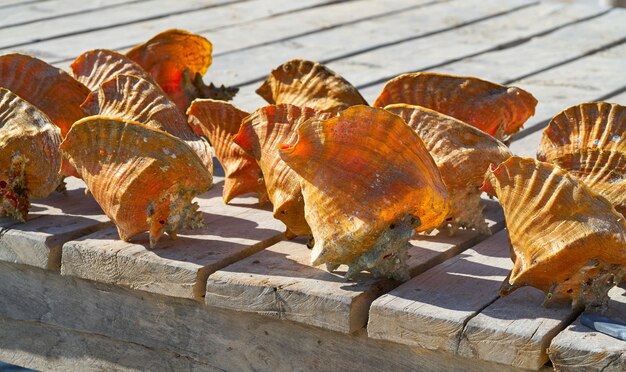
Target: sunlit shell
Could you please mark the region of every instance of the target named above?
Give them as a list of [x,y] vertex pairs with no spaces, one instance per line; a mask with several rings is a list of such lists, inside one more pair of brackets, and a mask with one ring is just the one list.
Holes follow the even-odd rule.
[[74,77],[90,89],[95,90],[103,83],[113,78],[118,75],[131,75],[139,77],[156,85],[152,77],[137,64],[125,56],[113,51],[101,49],[86,52],[79,56],[70,66]]
[[233,136],[237,134],[243,120],[250,114],[226,102],[207,99],[205,100],[198,99],[193,102],[187,112],[190,125],[198,132],[206,136],[214,147],[218,159],[225,171],[225,181],[223,191],[223,199],[226,204],[236,197],[248,193],[257,193],[259,200],[262,205],[267,199],[267,192],[261,170],[255,159],[233,141]]
[[626,155],[626,107],[621,105],[602,102],[593,102],[578,105],[568,108],[553,118],[544,132],[537,156],[539,160],[545,161],[556,164],[563,168],[582,181],[595,192],[607,198],[621,214],[626,214]]
[[65,72],[36,58],[20,54],[7,54],[0,57],[0,86],[10,90],[36,107],[49,117],[52,122],[59,127],[63,136],[67,133],[73,123],[84,116],[80,106],[90,92],[89,89]]
[[442,113],[451,116],[476,127],[497,138],[502,139],[519,131],[528,118],[534,114],[537,101],[531,94],[517,87],[508,87],[486,81],[473,77],[456,76],[426,72],[420,72],[400,75],[387,83],[374,103],[375,107],[384,107],[391,104],[400,103],[422,106]]
[[280,144],[296,142],[296,128],[302,123],[313,117],[327,118],[332,115],[309,108],[303,108],[287,104],[267,106],[259,109],[243,120],[239,132],[233,137],[234,141],[246,151],[258,162],[264,178],[269,200],[273,205],[273,216],[284,223],[290,232],[296,235],[309,235],[311,231],[304,217],[304,203],[300,186],[300,178],[281,158],[278,152],[278,148]]
[[435,163],[415,131],[397,116],[384,110],[365,106],[354,106],[327,120],[311,120],[299,126],[297,143],[293,146],[283,145],[280,152],[282,159],[302,177],[302,191],[305,201],[305,214],[315,242],[312,253],[312,265],[326,263],[331,269],[339,264],[349,264],[348,276],[367,269],[375,275],[400,279],[408,279],[406,264],[408,241],[417,229],[421,231],[432,229],[442,223],[448,211],[448,197],[443,181]]
[[385,109],[401,117],[411,127],[416,131],[435,161],[440,171],[450,197],[450,211],[441,227],[451,226],[453,232],[456,227],[474,228],[485,235],[491,233],[482,213],[484,206],[480,201],[481,192],[479,189],[483,182],[485,173],[491,163],[499,164],[511,156],[509,149],[502,143],[493,137],[467,124],[453,118],[423,107],[400,104],[387,106]]
[[281,104],[285,103],[327,111],[337,112],[354,105],[368,105],[355,87],[343,78],[322,64],[306,60],[294,59],[279,66],[274,70],[256,92],[270,104]]
[[483,190],[497,197],[504,210],[507,228],[509,232],[514,268],[500,290],[504,295],[519,287],[529,285],[547,292],[546,300],[573,299],[574,306],[582,305],[603,306],[608,300],[607,292],[613,286],[619,283],[626,272],[626,224],[623,216],[616,211],[606,199],[596,194],[570,174],[556,166],[531,159],[514,157],[487,172]]
[[48,196],[61,183],[61,177],[59,173],[61,162],[61,156],[59,148],[62,139],[59,128],[54,125],[46,115],[29,103],[6,89],[0,88],[0,216],[6,215],[23,222],[26,220],[29,207],[29,198],[40,198]]
[[146,42],[135,47],[128,52],[126,56],[141,66],[144,70],[148,72],[182,112],[186,112],[188,107],[194,99],[201,98],[232,99],[238,89],[222,87],[218,88],[212,85],[206,87],[201,79],[212,62],[212,44],[204,37],[181,30],[171,29],[158,34]]
[[203,225],[202,215],[191,201],[195,195],[205,192],[211,186],[211,177],[196,154],[181,140],[165,132],[138,123],[116,118],[92,116],[75,123],[62,144],[63,155],[74,166],[105,213],[117,226],[120,238],[126,241],[136,234],[146,231],[150,233],[150,245],[154,246],[164,231],[174,236],[180,228],[196,228]]
[[[210,174],[213,175],[213,160],[210,145],[195,133],[192,128],[188,125],[185,117],[175,105],[163,93],[159,88],[147,81],[136,76],[118,75],[104,83],[96,90],[92,92],[82,105],[83,110],[89,115],[96,115],[120,118],[141,123],[167,132],[185,141],[197,154]],[[145,138],[146,143],[151,138]]]

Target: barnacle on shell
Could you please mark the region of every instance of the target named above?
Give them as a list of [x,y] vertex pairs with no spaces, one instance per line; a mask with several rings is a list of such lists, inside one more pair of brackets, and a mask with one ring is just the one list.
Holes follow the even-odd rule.
[[61,163],[61,156],[59,148],[62,139],[60,129],[52,123],[46,115],[28,102],[6,89],[0,87],[0,216],[6,215],[22,222],[26,222],[29,206],[29,198],[42,198],[47,196],[56,189],[62,179],[59,173]]
[[598,195],[566,171],[554,165],[531,159],[512,157],[487,172],[483,190],[497,197],[503,208],[510,239],[511,251],[514,267],[499,291],[504,295],[520,287],[528,285],[538,288],[547,293],[546,302],[557,300],[573,300],[573,306],[583,305],[605,307],[608,301],[608,289],[620,283],[626,272],[626,221],[606,199]]
[[555,116],[544,131],[537,156],[539,160],[549,162],[558,165],[583,182],[595,192],[607,198],[619,212],[626,216],[626,157],[626,107],[621,105],[602,102],[589,102],[570,107]]
[[116,225],[121,239],[126,241],[135,235],[149,230],[150,245],[154,246],[164,231],[173,236],[182,228],[197,228],[203,226],[203,220],[197,204],[191,202],[196,195],[208,190],[211,184],[211,177],[197,155],[181,140],[163,131],[124,119],[93,116],[81,120],[74,124],[61,146],[64,156],[77,171],[104,212]]
[[476,128],[454,118],[426,108],[402,104],[394,104],[384,108],[400,117],[411,127],[416,131],[435,161],[441,174],[450,198],[450,209],[446,218],[440,228],[450,227],[452,232],[458,227],[473,228],[484,234],[491,233],[482,213],[484,206],[480,200],[481,193],[480,188],[484,179],[484,175],[490,164],[499,164],[511,156],[509,149],[500,141]]
[[427,72],[418,72],[401,75],[387,82],[380,94],[373,105],[377,107],[384,107],[391,104],[400,103],[420,106],[434,110],[453,117],[471,125],[499,139],[503,139],[519,131],[528,118],[534,114],[537,101],[531,94],[519,88],[504,86],[473,77],[456,76]]
[[332,112],[337,112],[354,105],[367,105],[367,103],[355,87],[343,78],[322,64],[305,60],[295,59],[284,63],[273,70],[256,92],[270,104],[281,104],[285,103],[303,107],[307,107]]
[[327,120],[313,119],[302,124],[298,129],[298,141],[293,145],[286,144],[281,147],[280,156],[300,177],[306,220],[311,228],[315,244],[312,251],[312,265],[326,263],[330,269],[342,263],[349,266],[348,277],[363,270],[371,271],[375,276],[408,279],[406,264],[408,242],[416,230],[423,231],[439,226],[448,212],[448,197],[443,181],[435,163],[415,131],[397,116],[384,110],[365,106],[354,106]]
[[300,124],[313,117],[327,118],[332,115],[317,110],[286,104],[267,106],[259,109],[244,119],[237,134],[233,138],[235,142],[256,160],[261,169],[267,190],[269,199],[273,206],[273,212],[274,218],[281,220],[287,227],[290,233],[297,235],[309,235],[311,231],[304,217],[304,203],[300,186],[300,178],[281,158],[277,149],[280,144],[294,142],[296,138],[296,129]]
[[206,99],[198,99],[193,101],[187,112],[189,123],[195,131],[207,137],[215,149],[216,156],[225,171],[225,181],[223,191],[223,199],[226,204],[236,197],[248,193],[257,193],[259,200],[259,204],[263,204],[267,199],[267,192],[260,167],[254,158],[233,141],[233,136],[237,134],[243,120],[249,113],[241,110],[228,102]]

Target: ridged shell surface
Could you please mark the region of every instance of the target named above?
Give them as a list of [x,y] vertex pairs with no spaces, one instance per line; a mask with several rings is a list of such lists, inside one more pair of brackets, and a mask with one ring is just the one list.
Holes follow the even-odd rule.
[[568,171],[582,181],[595,192],[607,198],[622,215],[626,213],[626,141],[626,107],[621,105],[602,102],[591,102],[581,104],[568,108],[554,117],[544,131],[537,157],[540,160],[556,164]]
[[305,205],[305,214],[315,242],[312,252],[312,265],[326,263],[331,269],[340,264],[349,264],[348,277],[365,269],[377,276],[408,279],[406,263],[408,241],[417,229],[423,231],[439,226],[448,212],[448,196],[437,166],[415,131],[397,116],[384,110],[365,106],[354,106],[327,120],[309,120],[298,128],[298,139],[294,146],[284,145],[280,153],[283,160],[300,176]]
[[273,206],[273,212],[274,218],[281,220],[290,232],[296,235],[310,235],[311,231],[304,217],[304,203],[300,186],[300,176],[289,167],[281,158],[277,149],[281,144],[296,142],[296,127],[312,117],[327,118],[332,115],[317,110],[286,104],[267,106],[259,109],[243,120],[239,131],[233,140],[257,161],[263,174],[269,199]]
[[[138,45],[126,53],[127,57],[140,65],[144,70],[148,72],[182,112],[186,112],[188,107],[194,99],[199,98],[197,91],[198,87],[193,84],[201,83],[201,77],[205,74],[212,62],[212,44],[204,37],[183,30],[171,29],[158,34],[143,44]],[[199,83],[196,76],[200,77]]]
[[99,88],[91,93],[82,105],[83,110],[89,115],[96,115],[120,118],[141,123],[167,132],[185,141],[201,159],[209,174],[213,175],[213,160],[209,143],[196,134],[188,124],[187,120],[173,102],[169,100],[157,86],[139,77],[127,75],[117,75],[113,79],[101,84]]
[[101,84],[113,78],[118,75],[131,75],[139,77],[156,85],[152,77],[137,64],[125,56],[113,51],[101,49],[86,52],[79,56],[70,66],[74,77],[83,84],[93,91],[97,89]]
[[519,131],[528,118],[534,114],[537,101],[531,94],[519,88],[503,86],[473,77],[456,76],[427,72],[419,72],[401,75],[387,82],[380,94],[373,105],[377,107],[384,107],[391,104],[400,103],[420,106],[434,110],[453,117],[478,128],[487,133],[499,139],[503,139]]
[[487,172],[483,190],[497,197],[503,208],[509,234],[514,268],[500,290],[503,295],[519,287],[529,285],[540,289],[547,293],[546,300],[573,299],[573,305],[605,306],[608,300],[607,292],[613,286],[619,283],[626,271],[626,224],[622,215],[618,213],[606,199],[596,194],[581,182],[559,167],[532,159],[513,157]]
[[303,107],[308,107],[324,111],[337,112],[354,105],[368,105],[355,87],[343,78],[322,64],[305,60],[293,59],[277,67],[256,92],[270,104],[281,104],[285,103]]
[[30,204],[28,198],[42,198],[47,196],[59,186],[61,179],[59,172],[61,164],[61,156],[59,147],[62,139],[59,128],[52,123],[48,117],[35,107],[7,89],[0,88],[0,165],[0,216],[6,215],[23,222],[26,220]]
[[36,58],[20,54],[7,54],[0,57],[0,87],[8,89],[23,99],[29,102],[48,116],[52,122],[60,128],[63,136],[67,133],[73,123],[84,116],[80,106],[90,92],[89,89],[65,72]]
[[174,236],[180,228],[196,228],[203,225],[202,215],[197,209],[197,204],[190,203],[196,195],[208,190],[211,184],[211,178],[197,155],[181,140],[165,132],[138,123],[116,118],[92,116],[75,123],[61,146],[63,154],[76,169],[107,216],[116,224],[121,239],[126,240],[141,232],[150,231],[150,245],[154,246],[164,231]]
[[201,133],[208,138],[215,150],[216,156],[225,171],[225,182],[223,192],[223,199],[226,204],[236,197],[248,193],[257,193],[261,205],[267,200],[267,192],[261,170],[255,159],[233,141],[233,136],[237,134],[243,120],[250,114],[227,102],[207,99],[198,99],[193,101],[187,112],[189,123],[197,133]]
[[421,107],[402,104],[396,104],[385,107],[385,109],[399,116],[412,128],[416,131],[435,161],[441,174],[450,198],[450,210],[444,222],[439,228],[451,228],[451,233],[458,227],[473,228],[484,234],[491,234],[482,212],[484,206],[480,201],[480,187],[483,182],[485,173],[492,163],[499,164],[509,158],[511,154],[507,146],[493,137],[472,126],[451,117],[432,110]]

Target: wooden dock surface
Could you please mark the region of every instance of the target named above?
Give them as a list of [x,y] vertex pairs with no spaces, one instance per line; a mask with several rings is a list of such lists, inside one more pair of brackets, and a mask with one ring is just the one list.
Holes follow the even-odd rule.
[[[197,198],[207,226],[199,231],[182,231],[176,241],[164,238],[151,250],[144,234],[124,243],[117,238],[117,231],[77,179],[70,179],[67,196],[59,194],[34,202],[28,223],[22,225],[0,217],[0,360],[38,369],[193,370],[282,371],[305,370],[457,370],[486,371],[555,369],[559,370],[626,371],[626,343],[586,328],[578,319],[579,313],[567,307],[542,308],[543,293],[528,287],[501,298],[497,290],[512,266],[504,217],[496,201],[486,200],[491,237],[464,230],[451,237],[444,233],[416,236],[409,250],[410,280],[404,283],[376,279],[363,272],[350,282],[343,278],[344,267],[332,273],[309,265],[309,250],[302,239],[285,240],[283,225],[250,197],[236,198],[231,206],[222,204],[223,171],[216,163],[215,187]],[[322,62],[354,84],[371,104],[388,79],[409,71],[432,71],[477,77],[526,89],[539,100],[536,113],[510,143],[513,154],[534,157],[544,126],[561,109],[586,101],[603,100],[626,105],[626,9],[605,7],[595,0],[550,1],[530,0],[194,0],[180,1],[158,0],[0,0],[0,53],[29,53],[64,69],[83,51],[102,48],[124,51],[165,29],[179,28],[202,34],[213,42],[214,59],[204,81],[241,87],[233,103],[249,112],[266,104],[254,91],[273,68],[294,57]],[[626,322],[626,289],[611,290],[611,315]]]

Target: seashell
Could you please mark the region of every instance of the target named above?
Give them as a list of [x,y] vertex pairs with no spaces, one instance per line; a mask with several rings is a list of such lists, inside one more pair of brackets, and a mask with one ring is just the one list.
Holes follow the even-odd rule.
[[91,116],[75,123],[62,144],[63,155],[77,170],[92,194],[105,213],[116,225],[121,239],[126,241],[136,234],[146,231],[150,233],[150,247],[154,246],[164,231],[173,236],[181,228],[197,228],[203,226],[202,214],[197,210],[199,205],[190,203],[195,196],[208,190],[211,184],[211,177],[196,154],[183,141],[163,131],[124,119]]
[[554,117],[544,131],[537,157],[540,160],[555,164],[566,170],[583,182],[595,192],[607,198],[619,212],[626,216],[626,156],[626,107],[621,105],[602,102],[594,102],[577,105],[569,108]]
[[295,59],[287,62],[274,69],[262,85],[255,91],[270,104],[281,104],[285,103],[303,107],[309,107],[319,110],[334,112],[338,112],[354,105],[368,105],[355,87],[343,78],[322,64],[305,60]]
[[415,131],[397,116],[384,110],[365,106],[354,106],[327,120],[309,120],[298,128],[298,139],[295,145],[282,145],[280,152],[281,157],[301,178],[302,192],[305,202],[305,214],[315,242],[312,252],[312,265],[324,263],[331,269],[342,263],[349,266],[347,277],[366,269],[375,275],[400,279],[409,279],[406,265],[408,241],[416,231],[429,230],[441,224],[448,211],[448,196],[437,166]]
[[193,100],[197,98],[212,98],[226,100],[232,99],[237,92],[238,88],[229,88],[222,86],[218,88],[213,85],[205,86],[202,79],[212,62],[212,44],[204,37],[183,30],[171,29],[158,34],[146,42],[131,49],[126,55],[130,59],[138,64],[153,77],[158,84],[181,111],[185,112]]
[[165,131],[181,139],[190,146],[199,157],[211,176],[213,172],[213,163],[212,154],[209,143],[204,140],[187,124],[187,120],[173,102],[168,99],[158,87],[145,80],[135,76],[125,75],[117,75],[113,79],[101,84],[99,88],[90,94],[81,107],[89,115],[96,115],[120,118],[141,123],[151,127]]
[[463,122],[435,111],[421,107],[402,104],[396,104],[385,107],[385,109],[401,117],[409,126],[415,130],[433,158],[441,174],[450,198],[450,209],[443,223],[439,228],[451,227],[451,232],[459,227],[473,228],[483,234],[492,234],[482,213],[484,206],[480,201],[480,188],[484,179],[484,175],[490,164],[499,164],[511,156],[508,147],[498,140],[482,131]]
[[56,189],[61,181],[59,172],[61,164],[61,156],[59,148],[62,140],[60,129],[52,123],[46,115],[28,102],[22,99],[7,89],[0,88],[0,165],[0,216],[6,215],[25,223],[30,205],[29,198],[42,198],[47,196]]
[[261,169],[267,190],[269,199],[273,206],[273,217],[282,221],[286,225],[289,232],[296,235],[310,235],[311,231],[304,217],[304,203],[300,186],[300,178],[281,158],[278,152],[279,144],[295,142],[296,136],[296,128],[302,123],[311,118],[327,118],[332,115],[317,110],[286,104],[267,106],[259,109],[244,119],[237,134],[233,138],[234,142],[240,146],[257,161]]
[[63,136],[67,133],[73,123],[85,115],[79,106],[90,93],[89,89],[65,72],[36,58],[20,54],[7,54],[0,57],[0,86],[10,90],[42,111],[54,124],[60,128]]
[[488,170],[483,190],[497,197],[504,210],[514,264],[513,270],[503,284],[500,291],[504,296],[519,287],[529,285],[540,289],[547,293],[546,302],[573,298],[573,305],[606,306],[608,299],[607,291],[621,281],[626,271],[626,224],[622,215],[618,213],[606,199],[596,194],[570,174],[557,166],[530,159],[511,157],[499,166]]
[[241,110],[228,102],[206,99],[198,99],[193,101],[187,112],[190,124],[196,132],[205,135],[214,147],[217,158],[225,170],[225,180],[223,192],[223,201],[228,204],[234,197],[248,193],[257,193],[260,205],[267,201],[267,192],[261,170],[255,159],[233,141],[233,136],[238,133],[243,119],[250,114]]
[[519,131],[528,118],[534,114],[537,101],[531,94],[519,88],[504,86],[473,77],[456,76],[427,72],[419,72],[401,75],[387,82],[373,106],[382,107],[396,103],[402,103],[420,106],[434,110],[453,117],[478,128],[487,133],[499,139],[503,139]]
[[70,66],[74,77],[92,91],[97,89],[103,83],[112,79],[118,75],[130,75],[138,77],[148,81],[158,87],[158,85],[147,72],[142,69],[139,65],[123,55],[113,51],[104,49],[99,49],[86,52],[80,55]]

